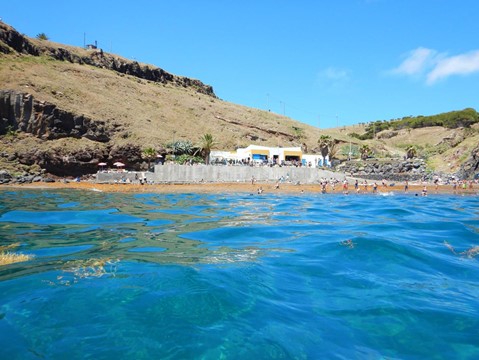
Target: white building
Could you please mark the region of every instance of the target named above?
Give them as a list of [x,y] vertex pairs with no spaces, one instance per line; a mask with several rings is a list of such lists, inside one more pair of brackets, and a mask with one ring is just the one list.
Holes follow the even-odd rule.
[[329,158],[324,159],[320,154],[303,154],[301,147],[270,147],[255,145],[250,145],[245,148],[238,148],[235,152],[221,151],[211,151],[210,156],[211,162],[215,163],[215,161],[233,163],[250,163],[252,162],[258,164],[284,164],[288,165],[299,164],[309,167],[315,167],[330,166]]
[[250,145],[245,148],[238,148],[236,152],[216,151],[212,151],[210,155],[212,160],[217,159],[230,161],[247,163],[251,162],[258,163],[271,163],[276,164],[293,163],[297,163],[301,162],[304,156],[300,147],[270,147],[255,145]]

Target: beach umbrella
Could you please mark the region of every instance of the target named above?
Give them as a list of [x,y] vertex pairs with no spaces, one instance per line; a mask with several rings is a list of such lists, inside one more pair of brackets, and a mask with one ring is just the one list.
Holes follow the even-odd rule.
[[97,164],[99,165],[97,166],[103,167],[107,165],[107,163],[101,162]]
[[116,162],[112,165],[119,167],[121,167],[125,166],[125,164],[121,162]]

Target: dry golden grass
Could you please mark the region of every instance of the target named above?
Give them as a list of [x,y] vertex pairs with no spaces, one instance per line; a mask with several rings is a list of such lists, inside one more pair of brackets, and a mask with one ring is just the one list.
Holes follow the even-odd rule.
[[[261,143],[265,145],[277,145],[278,141],[283,146],[298,146],[303,141],[314,147],[320,134],[329,133],[283,116],[226,102],[197,92],[191,88],[184,88],[169,84],[160,84],[117,73],[113,71],[82,65],[50,60],[43,57],[1,55],[0,60],[0,80],[2,87],[32,94],[36,99],[51,102],[63,109],[88,116],[93,119],[106,120],[119,125],[122,129],[114,139],[114,143],[140,143],[146,146],[156,146],[178,139],[189,139],[195,142],[205,133],[213,134],[220,148],[231,149],[237,146],[246,146],[252,143]],[[294,134],[293,125],[304,129],[305,139],[300,141],[292,139]],[[277,135],[284,132],[290,136]],[[251,140],[255,135],[259,140]]]
[[[195,143],[206,133],[211,133],[216,141],[216,149],[229,150],[254,144],[270,146],[299,146],[304,142],[310,151],[316,148],[318,139],[321,135],[329,135],[344,142],[360,145],[366,143],[375,150],[378,156],[396,155],[403,156],[405,147],[412,144],[422,147],[433,147],[459,130],[451,130],[438,127],[424,129],[402,130],[393,138],[362,141],[349,137],[350,133],[364,134],[364,124],[332,129],[319,129],[284,116],[227,102],[199,93],[193,88],[186,88],[171,84],[160,84],[105,69],[53,60],[46,56],[37,57],[25,55],[0,54],[0,82],[2,89],[11,89],[32,94],[36,99],[56,104],[59,108],[97,120],[104,120],[118,127],[111,143],[120,145],[128,143],[138,144],[144,147],[161,147],[174,140],[190,140]],[[74,150],[76,146],[83,146],[81,141],[63,141],[59,140],[44,142],[24,138],[13,147],[45,149],[58,146]],[[444,164],[453,162],[456,169],[465,157],[452,154],[446,159],[441,156],[431,157],[429,164],[444,168]],[[81,56],[87,56],[89,52],[81,48],[31,39],[38,47],[61,47]],[[303,128],[304,139],[295,139],[293,127]],[[461,151],[470,153],[474,142],[463,142]]]

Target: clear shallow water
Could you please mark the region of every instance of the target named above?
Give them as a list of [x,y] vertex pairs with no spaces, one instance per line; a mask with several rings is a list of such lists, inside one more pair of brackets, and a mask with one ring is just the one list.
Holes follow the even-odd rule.
[[19,252],[36,255],[31,261],[0,267],[0,359],[151,359],[263,359],[274,358],[317,359],[479,359],[479,256],[469,249],[479,245],[479,198],[454,196],[354,196],[309,194],[295,195],[114,194],[70,191],[0,191],[0,246],[20,242]]

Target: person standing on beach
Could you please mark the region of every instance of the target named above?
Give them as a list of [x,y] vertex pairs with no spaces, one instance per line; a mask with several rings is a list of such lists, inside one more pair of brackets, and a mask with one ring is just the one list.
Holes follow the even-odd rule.
[[425,184],[422,191],[422,196],[427,196],[427,187]]
[[406,180],[405,183],[404,188],[404,192],[407,193],[408,193],[409,186],[408,184],[408,180]]
[[363,184],[364,186],[364,192],[367,193],[368,189],[368,184],[366,180],[365,179]]
[[327,181],[326,180],[322,182],[321,185],[321,193],[323,194],[327,193],[326,192]]
[[359,183],[357,179],[356,178],[354,185],[354,187],[356,191],[356,193],[359,193]]
[[343,182],[343,194],[348,194],[348,185],[349,185],[347,180],[345,179]]

